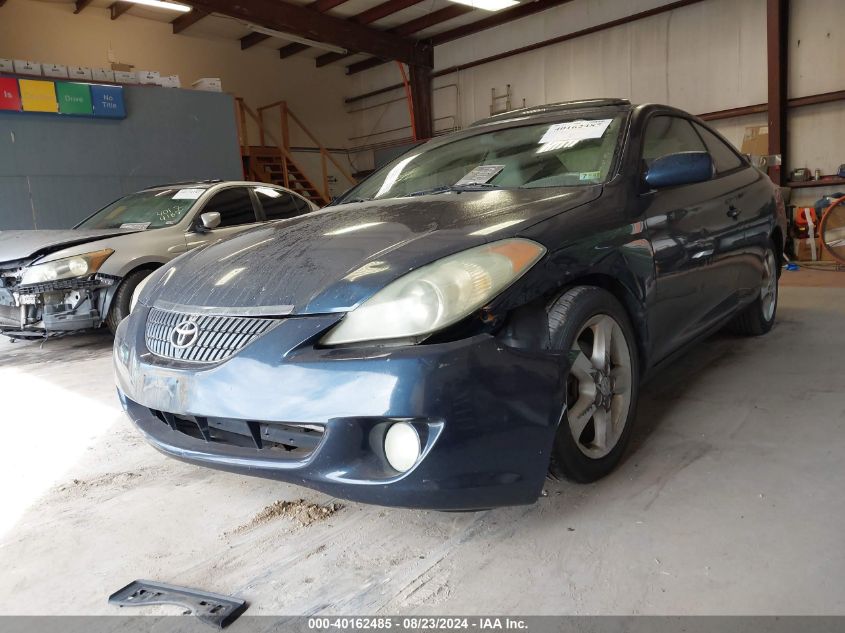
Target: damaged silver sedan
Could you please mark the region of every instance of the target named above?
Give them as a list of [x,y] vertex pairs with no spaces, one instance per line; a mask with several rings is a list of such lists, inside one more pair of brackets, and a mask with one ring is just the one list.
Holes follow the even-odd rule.
[[225,238],[267,221],[287,219],[316,210],[315,204],[287,189],[263,183],[204,181],[154,187],[118,199],[69,230],[42,230],[0,231],[0,333],[13,338],[39,338],[99,327],[104,324],[113,332],[122,319],[128,315],[133,291],[151,272],[181,254],[199,246]]

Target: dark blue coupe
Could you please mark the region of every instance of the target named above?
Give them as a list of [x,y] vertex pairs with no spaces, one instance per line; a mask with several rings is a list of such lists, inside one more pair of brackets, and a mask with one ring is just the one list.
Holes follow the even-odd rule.
[[785,229],[784,208],[778,190],[724,139],[692,115],[663,105],[633,105],[623,100],[593,100],[545,106],[500,115],[415,148],[373,174],[321,212],[264,226],[183,255],[147,278],[131,315],[117,328],[114,355],[119,394],[128,415],[151,444],[169,456],[205,466],[296,483],[339,497],[382,505],[465,510],[534,502],[548,473],[583,483],[606,475],[620,461],[631,434],[640,382],[688,345],[727,325],[750,336],[768,332],[775,319]]

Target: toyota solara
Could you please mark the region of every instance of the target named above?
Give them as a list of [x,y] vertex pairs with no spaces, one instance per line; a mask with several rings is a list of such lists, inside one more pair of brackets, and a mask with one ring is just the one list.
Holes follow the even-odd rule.
[[374,173],[323,211],[252,230],[184,255],[147,277],[130,316],[118,328],[113,352],[120,398],[130,418],[153,446],[167,455],[196,464],[308,486],[338,497],[385,505],[464,511],[536,501],[548,474],[587,483],[605,475],[619,463],[631,436],[640,382],[692,343],[726,325],[751,336],[766,333],[774,324],[785,227],[783,201],[770,180],[699,119],[673,108],[608,99],[558,104],[502,114],[419,146]]

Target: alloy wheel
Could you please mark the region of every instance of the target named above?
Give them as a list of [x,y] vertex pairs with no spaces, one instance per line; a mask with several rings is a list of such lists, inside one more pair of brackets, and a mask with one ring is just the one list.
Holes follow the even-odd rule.
[[777,264],[774,253],[770,250],[768,250],[764,259],[764,265],[760,293],[763,317],[766,322],[771,321],[776,308],[778,287],[777,284]]
[[604,313],[594,316],[586,322],[576,337],[571,350],[572,365],[568,381],[568,405],[567,417],[571,433],[580,451],[590,458],[597,459],[605,456],[613,450],[621,436],[628,418],[632,395],[632,369],[630,352],[624,332],[615,319]]

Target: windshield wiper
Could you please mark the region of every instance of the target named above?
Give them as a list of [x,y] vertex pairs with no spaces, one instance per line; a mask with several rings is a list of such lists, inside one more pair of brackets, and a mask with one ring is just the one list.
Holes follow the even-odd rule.
[[469,191],[501,188],[500,186],[490,183],[470,183],[472,184],[458,185],[447,185],[418,191],[406,194],[404,197],[412,197],[449,192],[455,192],[460,193],[465,191]]
[[350,199],[339,201],[336,206],[347,204],[359,203],[371,201],[374,198],[366,198],[359,197]]

